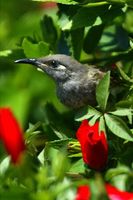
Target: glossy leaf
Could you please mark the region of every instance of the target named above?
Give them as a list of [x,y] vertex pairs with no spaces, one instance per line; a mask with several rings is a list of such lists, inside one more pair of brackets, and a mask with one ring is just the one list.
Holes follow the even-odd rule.
[[41,27],[44,41],[50,44],[50,48],[53,50],[56,50],[57,40],[57,32],[53,21],[52,18],[46,15],[45,15],[43,19],[42,21],[41,19]]
[[132,79],[123,71],[121,67],[118,67],[118,69],[123,79],[129,82],[133,83],[133,79]]
[[104,117],[105,117],[105,121],[107,126],[113,134],[117,135],[117,136],[126,140],[133,141],[133,135],[132,133],[124,121],[120,118],[109,114],[105,114]]
[[48,55],[50,53],[49,46],[48,44],[42,41],[41,40],[38,44],[34,44],[30,42],[26,37],[23,41],[22,46],[24,50],[25,56],[29,58],[36,58]]
[[93,25],[97,25],[95,23],[98,17],[102,17],[104,15],[105,17],[105,13],[103,13],[103,9],[104,11],[108,11],[108,5],[104,5],[102,6],[95,7],[91,7],[89,8],[83,7],[80,9],[78,9],[78,11],[72,18],[72,27],[70,28],[74,29],[82,27],[88,27]]
[[77,12],[68,23],[64,26],[64,30],[70,29],[74,30],[72,29],[76,29],[86,26],[92,26],[94,23],[98,15],[98,12],[96,12],[96,9],[92,9],[94,10],[86,8],[82,8],[77,11]]
[[[72,52],[74,57],[78,60],[80,59],[80,57],[82,49],[84,36],[84,28],[78,28],[80,29],[72,30],[71,33],[72,47],[73,45]],[[77,33],[78,30],[78,35]]]
[[115,111],[109,112],[110,113],[114,115],[121,116],[127,116],[129,120],[129,123],[132,124],[133,110],[133,109],[129,108],[130,109],[123,108],[121,108]]
[[102,115],[97,114],[95,115],[89,120],[89,123],[92,127],[100,117]]
[[[83,173],[84,171],[84,166],[83,159],[80,159],[74,163],[71,167],[69,171],[72,173],[72,172],[76,173],[74,172],[79,173]],[[77,175],[78,177],[78,174]]]
[[106,109],[108,98],[109,94],[110,78],[110,72],[107,72],[104,76],[100,81],[98,85],[97,84],[96,93],[96,99],[98,103],[98,104],[103,111]]
[[103,31],[104,25],[102,24],[100,25],[92,26],[88,32],[84,40],[84,47],[83,45],[84,50],[86,53],[90,53],[94,51],[96,48],[101,37]]
[[123,109],[121,108],[115,111],[109,112],[110,113],[114,115],[122,116],[126,116],[131,115],[131,114],[133,111],[132,109],[128,109],[124,108]]

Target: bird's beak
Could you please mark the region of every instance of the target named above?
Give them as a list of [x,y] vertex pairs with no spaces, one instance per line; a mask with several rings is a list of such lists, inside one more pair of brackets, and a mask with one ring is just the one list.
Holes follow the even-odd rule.
[[44,70],[44,69],[47,65],[43,63],[37,59],[33,59],[25,58],[24,59],[20,59],[15,61],[15,63],[21,63],[34,65],[36,67],[42,70]]
[[21,63],[28,64],[37,65],[37,59],[33,59],[23,58],[25,59],[20,59],[15,61],[15,63]]

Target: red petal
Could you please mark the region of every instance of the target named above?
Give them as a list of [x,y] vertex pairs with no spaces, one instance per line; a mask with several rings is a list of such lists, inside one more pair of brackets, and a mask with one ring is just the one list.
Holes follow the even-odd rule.
[[107,161],[108,155],[108,146],[106,138],[104,132],[101,132],[99,135],[99,129],[98,131],[99,126],[99,122],[97,122],[92,126],[89,125],[87,120],[84,120],[78,130],[76,134],[77,138],[79,141],[81,146],[82,154],[84,162],[90,166],[92,168],[96,170],[102,170],[105,166]]
[[92,168],[96,170],[102,170],[106,164],[108,156],[108,149],[107,142],[105,143],[106,145],[106,147],[103,143],[103,138],[105,138],[103,135],[103,137],[100,141],[100,139],[94,144],[90,143],[86,144],[86,150],[85,148],[86,156],[86,163]]
[[8,153],[11,157],[13,163],[15,163],[19,162],[19,160],[20,156],[25,149],[24,139],[23,138],[23,134],[17,121],[13,114],[9,108],[1,108],[0,111],[0,138],[2,141]]
[[84,185],[79,187],[78,188],[75,200],[89,200],[90,198],[90,194],[91,196],[90,190],[88,185]]
[[113,186],[109,184],[106,184],[106,188],[108,195],[110,199],[111,200],[133,200],[133,193],[121,191],[116,188]]
[[88,139],[88,135],[90,128],[90,127],[87,120],[83,120],[80,126],[77,131],[76,136],[77,138],[80,142],[81,143],[85,144],[83,143]]

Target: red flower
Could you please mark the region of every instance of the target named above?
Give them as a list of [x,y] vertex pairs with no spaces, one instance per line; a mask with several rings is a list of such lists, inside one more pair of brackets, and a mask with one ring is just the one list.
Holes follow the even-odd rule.
[[[118,190],[118,189],[113,186],[109,184],[107,184],[105,185],[106,191],[110,200],[133,200],[133,193],[126,192]],[[90,200],[91,196],[91,194],[90,189],[88,185],[83,185],[85,186],[80,186],[77,191],[77,193],[75,199],[76,200]]]
[[133,200],[133,193],[126,192],[118,190],[118,189],[111,185],[110,184],[106,184],[106,190],[109,196],[110,200]]
[[89,185],[85,185],[78,187],[78,188],[76,196],[76,199],[74,200],[89,200],[91,195],[90,190],[88,186]]
[[76,134],[76,136],[81,146],[82,154],[84,162],[92,168],[96,170],[102,170],[105,166],[107,162],[108,154],[108,146],[107,141],[105,135],[105,134],[102,130],[100,134],[99,131],[99,122],[97,122],[92,126],[89,125],[87,120],[84,120],[78,130]]
[[0,111],[0,138],[2,141],[4,145],[6,150],[11,157],[11,159],[14,164],[19,162],[20,158],[20,156],[25,149],[25,146],[22,132],[18,123],[16,119],[13,114],[9,108],[1,108]]

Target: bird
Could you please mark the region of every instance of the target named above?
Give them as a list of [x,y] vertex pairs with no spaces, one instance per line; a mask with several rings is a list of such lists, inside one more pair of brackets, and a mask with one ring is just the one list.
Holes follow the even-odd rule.
[[95,66],[81,63],[70,56],[62,54],[56,54],[54,55],[50,55],[40,58],[26,58],[20,59],[15,61],[15,63],[19,63],[30,64],[34,66],[38,69],[50,76],[52,78],[53,78],[56,84],[57,92],[57,96],[59,99],[61,103],[68,107],[75,109],[83,107],[87,105],[93,106],[96,105],[96,87],[99,82],[103,77],[105,73]]

